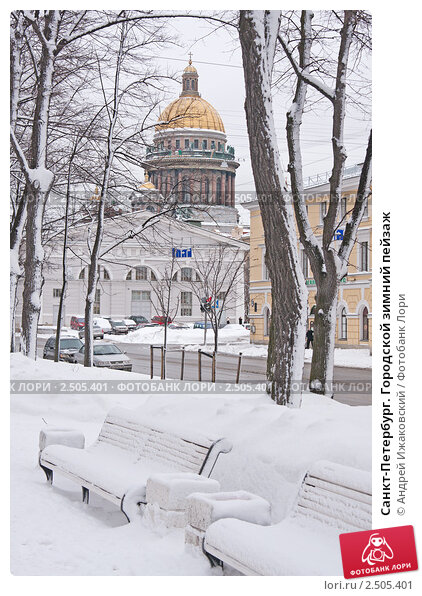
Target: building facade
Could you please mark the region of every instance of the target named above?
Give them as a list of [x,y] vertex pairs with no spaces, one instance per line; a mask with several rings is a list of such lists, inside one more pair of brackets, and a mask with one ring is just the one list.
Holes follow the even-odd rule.
[[[221,319],[224,323],[227,318],[234,322],[244,315],[244,284],[243,267],[240,267],[232,286],[228,288],[234,269],[233,261],[243,262],[249,246],[245,243],[163,215],[148,229],[137,235],[152,214],[146,209],[106,220],[98,271],[98,282],[94,305],[94,316],[107,316],[119,319],[141,314],[149,320],[155,315],[162,315],[162,300],[171,282],[170,299],[170,317],[182,322],[203,321],[199,297],[206,287],[204,276],[208,270],[206,264],[220,258],[219,271],[221,282],[218,286],[220,295],[215,297],[221,303],[222,294],[226,292],[224,312]],[[69,325],[72,316],[84,316],[88,271],[88,239],[92,232],[89,226],[81,224],[69,230],[67,266],[67,285],[65,300],[64,324]],[[62,244],[59,238],[46,257],[43,272],[45,280],[41,300],[40,324],[56,325],[62,278]],[[22,282],[19,286],[16,324],[20,328],[22,300]]]
[[149,174],[149,180],[164,198],[174,201],[180,206],[198,207],[190,213],[192,217],[201,219],[203,227],[229,232],[238,220],[238,214],[235,208],[235,175],[239,164],[235,159],[234,147],[228,145],[223,122],[217,110],[208,102],[200,96],[198,73],[191,60],[183,72],[181,96],[169,104],[160,115],[153,140],[153,145],[148,148],[144,164]]
[[[347,274],[340,284],[337,309],[336,347],[372,349],[372,206],[370,200],[357,233],[356,241],[350,257]],[[271,284],[265,262],[265,244],[264,231],[258,202],[254,201],[242,205],[250,211],[250,248],[249,319],[252,326],[251,341],[255,343],[268,343],[272,307]],[[317,238],[322,235],[322,223],[328,206],[329,190],[328,173],[310,178],[306,187],[307,199],[307,208],[310,224]],[[334,244],[339,246],[342,232],[355,199],[359,180],[360,165],[345,169],[339,224]],[[308,327],[313,327],[316,288],[311,268],[303,248],[298,239],[298,248],[303,272],[308,290]]]

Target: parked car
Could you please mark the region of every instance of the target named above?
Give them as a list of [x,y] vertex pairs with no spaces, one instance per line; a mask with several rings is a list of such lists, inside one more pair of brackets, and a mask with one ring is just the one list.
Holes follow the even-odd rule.
[[123,321],[110,319],[111,331],[112,334],[127,334],[128,330],[128,328]]
[[131,319],[123,319],[123,323],[127,325],[128,331],[132,331],[136,329],[137,325],[135,321]]
[[178,330],[184,329],[188,329],[191,327],[185,323],[178,322],[174,322],[168,325],[168,327],[172,329],[180,329]]
[[145,316],[139,315],[132,315],[128,318],[130,319],[136,323],[136,324],[147,323],[149,322],[147,318]]
[[111,333],[111,327],[110,323],[109,318],[103,317],[99,317],[99,316],[93,318],[93,322],[94,326],[98,326],[102,329],[103,333]]
[[[61,335],[60,339],[59,360],[65,362],[74,362],[74,354],[79,351],[84,344],[76,337],[69,335]],[[56,339],[55,334],[47,339],[43,352],[43,359],[50,359],[54,360],[55,343]]]
[[[93,347],[93,365],[96,367],[104,367],[127,371],[132,371],[132,362],[128,357],[117,345],[110,343],[96,343]],[[84,360],[84,351],[85,347],[84,344],[74,356],[76,362],[83,364]]]
[[[157,316],[152,317],[151,321],[152,323],[156,323],[160,325],[164,325],[166,321],[166,317],[165,316],[161,316],[155,315]],[[167,323],[168,325],[173,322],[171,318],[169,316],[167,319]]]
[[251,328],[251,324],[249,323],[243,323],[243,327],[248,330],[252,329]]
[[[93,338],[96,339],[103,339],[104,337],[104,333],[103,329],[99,326],[95,324],[93,326]],[[85,334],[85,327],[78,332],[79,338],[83,339]]]
[[161,326],[157,323],[148,322],[146,323],[141,323],[137,324],[136,329],[136,330],[147,327],[159,327]]
[[71,319],[70,323],[70,327],[75,330],[79,330],[85,326],[85,319],[84,317],[72,316]]
[[[205,328],[205,324],[204,321],[198,321],[194,323],[194,329],[203,329]],[[208,320],[207,323],[207,329],[212,329],[212,326],[211,321]]]

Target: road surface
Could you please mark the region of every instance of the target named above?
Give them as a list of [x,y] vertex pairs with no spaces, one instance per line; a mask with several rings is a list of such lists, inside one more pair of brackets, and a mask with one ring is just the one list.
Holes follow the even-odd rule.
[[[334,400],[351,405],[372,405],[372,396],[370,391],[360,392],[353,391],[353,386],[364,384],[369,387],[372,377],[372,370],[347,367],[335,367],[334,381],[338,384],[344,383],[345,389],[334,394]],[[145,344],[119,343],[116,337],[116,342],[133,362],[133,372],[150,375],[150,346]],[[240,382],[265,382],[266,359],[262,357],[252,357],[242,356]],[[238,356],[218,353],[216,363],[216,381],[234,383],[236,379]],[[171,345],[167,354],[167,365],[166,378],[171,379],[180,379],[181,367],[181,347]],[[198,352],[185,351],[184,380],[198,380]],[[203,356],[202,361],[202,381],[211,381],[211,359]],[[154,376],[159,376],[161,368],[159,350],[154,350],[155,354],[154,361]],[[38,338],[38,355],[42,358],[42,350],[47,338]],[[310,364],[305,363],[303,381],[309,381]]]

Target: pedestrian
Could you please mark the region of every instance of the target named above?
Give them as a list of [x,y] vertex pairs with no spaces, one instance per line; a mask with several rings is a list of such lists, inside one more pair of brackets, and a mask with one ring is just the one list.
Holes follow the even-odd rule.
[[311,329],[310,327],[306,334],[306,349],[309,349],[311,345],[312,347],[313,349],[313,345],[314,335],[312,327]]
[[242,317],[239,317],[239,325],[242,325],[243,321]]
[[227,318],[226,324],[229,325],[230,324],[230,320],[228,319]]

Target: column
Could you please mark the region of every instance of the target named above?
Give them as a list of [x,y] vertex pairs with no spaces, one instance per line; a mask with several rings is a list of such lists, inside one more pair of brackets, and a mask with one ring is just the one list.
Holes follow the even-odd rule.
[[221,172],[221,203],[222,205],[226,205],[226,174],[225,172]]
[[211,181],[211,194],[212,194],[211,198],[211,202],[212,204],[216,204],[216,175],[215,171],[212,172]]

